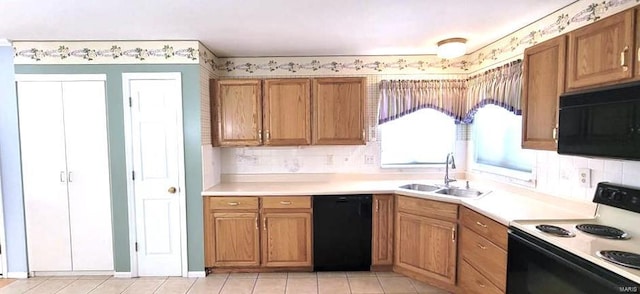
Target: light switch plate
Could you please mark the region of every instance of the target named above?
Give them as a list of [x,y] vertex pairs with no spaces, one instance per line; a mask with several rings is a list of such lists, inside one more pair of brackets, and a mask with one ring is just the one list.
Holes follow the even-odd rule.
[[591,169],[587,168],[579,168],[578,170],[578,174],[579,186],[585,188],[590,188],[591,186]]

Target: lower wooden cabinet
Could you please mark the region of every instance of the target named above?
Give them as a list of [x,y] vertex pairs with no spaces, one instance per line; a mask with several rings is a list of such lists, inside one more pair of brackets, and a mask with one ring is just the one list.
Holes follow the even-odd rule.
[[[456,277],[457,227],[457,205],[427,200],[397,196],[397,210],[395,222],[395,257],[394,269],[415,278],[427,281],[434,285],[449,289],[454,289]],[[425,209],[421,210],[419,215],[408,207],[417,207],[408,205],[418,200],[421,207],[439,207],[436,212]],[[451,215],[455,218],[436,219],[426,215]],[[402,207],[407,207],[406,212]]]
[[298,212],[294,213],[280,212],[263,212],[262,217],[263,228],[262,237],[262,265],[266,267],[277,267],[308,266],[312,266],[311,227],[312,220],[310,212]]
[[462,207],[460,215],[461,215],[460,222],[462,226],[460,230],[459,265],[461,265],[459,272],[459,288],[465,293],[505,293],[506,289],[507,261],[507,229],[506,227],[480,214],[465,207]]
[[381,194],[381,195],[373,195],[374,205],[373,209],[372,226],[373,230],[372,235],[372,266],[375,270],[375,266],[391,266],[393,263],[393,256],[394,206],[394,195]]
[[312,263],[312,220],[310,196],[295,196],[291,197],[204,197],[205,221],[205,267],[242,268],[275,267],[310,267]]
[[212,266],[257,266],[260,262],[259,248],[260,249],[258,222],[258,213],[238,213],[228,212],[214,213],[212,215],[212,219],[214,235],[214,250],[215,254]]
[[494,285],[486,278],[476,270],[465,261],[461,260],[459,264],[459,268],[458,293],[473,294],[500,294],[505,292],[501,290]]

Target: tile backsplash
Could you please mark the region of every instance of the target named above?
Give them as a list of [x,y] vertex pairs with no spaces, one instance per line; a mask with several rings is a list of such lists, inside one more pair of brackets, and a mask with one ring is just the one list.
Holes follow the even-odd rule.
[[[378,141],[373,141],[364,146],[315,146],[293,147],[260,147],[214,148],[208,152],[218,152],[222,174],[246,175],[287,174],[347,174],[360,173],[365,174],[404,173],[418,173],[425,169],[389,169],[380,167],[380,145]],[[591,202],[598,182],[607,181],[634,186],[640,186],[640,162],[575,156],[558,155],[555,151],[535,151],[534,175],[535,179],[535,187],[531,187],[536,191],[554,196],[587,202]],[[468,169],[467,150],[468,141],[458,140],[456,144],[456,154],[457,172],[465,171],[474,173]],[[581,186],[579,180],[579,171],[582,167],[590,169],[591,182],[589,188]],[[216,174],[215,182],[219,181],[220,174]]]
[[[640,162],[636,161],[632,161],[596,158],[589,158],[577,156],[558,155],[556,152],[546,151],[536,151],[536,157],[535,170],[537,181],[536,190],[548,194],[560,197],[582,200],[590,202],[593,198],[594,193],[598,182],[606,181],[633,186],[640,186]],[[591,182],[589,188],[581,187],[579,180],[579,169],[586,168],[590,169],[591,175]]]
[[[380,146],[379,141],[372,141],[363,146],[311,146],[289,147],[255,147],[221,148],[222,174],[264,174],[277,173],[281,174],[294,173],[365,173],[369,174],[391,172],[419,172],[419,169],[380,168]],[[455,154],[458,165],[458,171],[465,169],[466,155],[466,141],[457,141]]]

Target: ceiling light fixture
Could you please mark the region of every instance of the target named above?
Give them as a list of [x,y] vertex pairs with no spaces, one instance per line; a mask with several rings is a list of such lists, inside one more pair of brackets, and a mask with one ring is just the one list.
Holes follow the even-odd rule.
[[446,39],[441,41],[436,44],[438,45],[437,52],[437,56],[441,58],[450,59],[462,56],[466,53],[466,39],[462,38],[452,38]]

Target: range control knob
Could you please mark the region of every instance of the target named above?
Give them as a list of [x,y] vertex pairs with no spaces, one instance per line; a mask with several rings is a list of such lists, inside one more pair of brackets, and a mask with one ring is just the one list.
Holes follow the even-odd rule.
[[610,199],[611,199],[615,201],[620,201],[622,198],[623,194],[624,193],[619,191],[615,191],[611,193],[611,195]]
[[603,193],[604,189],[602,188],[598,188],[596,191],[596,196],[597,198],[601,198],[603,197]]

